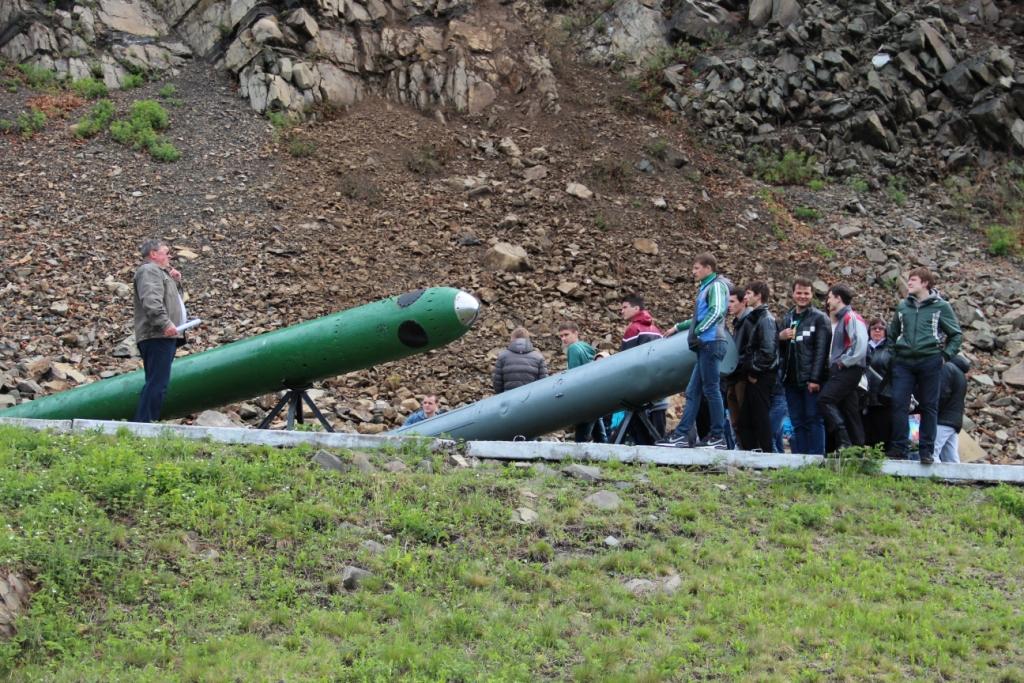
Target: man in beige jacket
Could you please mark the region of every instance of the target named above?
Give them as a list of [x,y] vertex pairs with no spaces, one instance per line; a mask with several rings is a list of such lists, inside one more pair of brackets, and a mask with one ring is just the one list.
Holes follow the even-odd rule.
[[161,409],[169,382],[171,367],[180,336],[178,328],[186,319],[180,272],[170,266],[170,250],[167,244],[158,239],[148,239],[142,245],[140,250],[144,260],[134,274],[134,326],[136,342],[144,364],[145,380],[133,422],[150,422],[159,420]]

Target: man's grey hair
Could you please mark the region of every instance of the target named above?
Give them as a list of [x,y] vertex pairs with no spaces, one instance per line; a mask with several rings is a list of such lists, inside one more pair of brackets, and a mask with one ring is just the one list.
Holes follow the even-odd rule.
[[144,259],[149,258],[151,252],[157,250],[166,245],[165,241],[158,239],[151,238],[142,242],[140,249],[141,254]]

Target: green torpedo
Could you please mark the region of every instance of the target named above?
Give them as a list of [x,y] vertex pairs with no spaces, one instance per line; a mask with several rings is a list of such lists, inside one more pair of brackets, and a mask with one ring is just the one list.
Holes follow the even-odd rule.
[[[174,360],[161,417],[175,418],[282,390],[308,387],[312,382],[439,348],[461,337],[473,325],[479,313],[479,303],[472,295],[454,288],[442,287],[417,290],[246,339]],[[1,410],[0,416],[45,419],[132,419],[145,378],[142,369]]]

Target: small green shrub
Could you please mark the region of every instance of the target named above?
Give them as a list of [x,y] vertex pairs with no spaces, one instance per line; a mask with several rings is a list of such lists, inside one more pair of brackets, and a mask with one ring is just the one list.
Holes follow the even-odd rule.
[[275,111],[267,112],[267,117],[273,127],[279,131],[287,129],[293,125],[293,121],[290,116],[289,116],[284,113]]
[[16,122],[13,120],[4,118],[0,118],[0,133],[10,133],[16,130],[17,126]]
[[33,64],[22,64],[18,67],[29,86],[36,89],[40,89],[52,85],[56,80],[56,73],[50,70]]
[[95,99],[108,96],[108,89],[104,82],[91,77],[77,80],[71,84],[71,89],[81,96],[87,99]]
[[1013,488],[1004,484],[999,486],[991,491],[991,496],[994,501],[1000,508],[1024,521],[1024,493],[1013,489]]
[[869,184],[865,179],[859,176],[854,176],[848,182],[849,186],[856,192],[861,194],[866,193],[869,189]]
[[4,89],[11,93],[17,93],[19,90],[19,81],[14,78],[9,78],[4,80]]
[[821,213],[817,210],[811,207],[803,206],[798,206],[793,212],[794,216],[802,220],[816,221],[821,218]]
[[149,146],[150,153],[157,161],[170,162],[177,161],[181,156],[180,152],[174,145],[164,139]]
[[177,90],[175,85],[171,84],[167,84],[159,89],[158,94],[161,98],[167,99],[172,97],[176,94]]
[[289,153],[294,157],[299,158],[307,158],[313,156],[315,149],[315,145],[310,141],[295,137],[290,140],[288,146]]
[[660,160],[665,160],[667,155],[668,147],[667,141],[662,138],[657,138],[649,143],[646,147],[645,150],[651,157]]
[[906,203],[907,197],[905,186],[905,181],[902,177],[894,176],[889,178],[886,189],[886,194],[892,202],[898,206],[902,206]]
[[763,157],[759,159],[756,165],[755,175],[763,181],[776,185],[805,185],[819,176],[816,166],[816,157],[794,150],[788,150],[780,157]]
[[406,168],[410,171],[419,175],[432,175],[438,173],[445,164],[445,160],[437,147],[433,145],[420,145],[416,150],[406,154],[404,160]]
[[885,458],[884,448],[880,445],[874,446],[853,446],[827,456],[826,465],[839,472],[846,473],[875,474],[881,471],[881,466]]
[[79,121],[75,128],[75,135],[79,137],[86,138],[92,137],[98,134],[107,128],[113,118],[115,111],[113,103],[108,99],[101,99],[94,105],[83,119]]
[[827,186],[827,182],[823,179],[817,178],[811,180],[808,184],[809,188],[815,191],[819,191],[824,190]]
[[1001,225],[991,225],[985,232],[988,242],[988,250],[991,255],[998,256],[1012,255],[1018,253],[1022,247],[1022,235],[1020,230],[1009,226]]
[[30,138],[45,128],[47,119],[45,114],[33,106],[29,111],[20,113],[17,118],[17,127],[21,135],[26,138]]
[[113,122],[110,127],[111,136],[117,141],[137,149],[146,148],[154,158],[160,161],[174,161],[181,157],[179,151],[156,132],[168,127],[168,113],[158,102],[151,100],[140,100],[133,103],[128,119]]
[[831,260],[835,259],[837,255],[835,251],[823,245],[819,244],[816,248],[817,252],[823,259],[827,260]]
[[145,80],[144,75],[137,73],[127,74],[122,83],[124,89],[134,89],[140,87],[144,84]]

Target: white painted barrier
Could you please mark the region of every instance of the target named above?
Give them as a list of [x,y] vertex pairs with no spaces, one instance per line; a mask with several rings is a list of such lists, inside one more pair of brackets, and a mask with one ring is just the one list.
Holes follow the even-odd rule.
[[[772,454],[699,448],[688,449],[602,444],[585,444],[539,441],[504,442],[498,441],[471,441],[465,443],[466,455],[479,458],[518,461],[614,461],[672,466],[715,467],[730,466],[747,469],[797,468],[824,462],[823,456]],[[94,431],[106,434],[115,434],[122,430],[144,438],[170,436],[192,440],[208,440],[221,443],[286,447],[308,444],[324,448],[355,449],[376,449],[389,446],[400,447],[405,441],[424,437],[260,430],[245,428],[221,428],[153,423],[149,424],[92,420],[40,420],[20,418],[0,418],[0,423],[36,430],[60,433],[76,433]],[[881,473],[895,476],[971,482],[1024,484],[1024,467],[1008,465],[938,463],[926,466],[912,461],[885,460],[881,466]],[[452,450],[456,444],[452,440],[430,439],[431,449]]]

